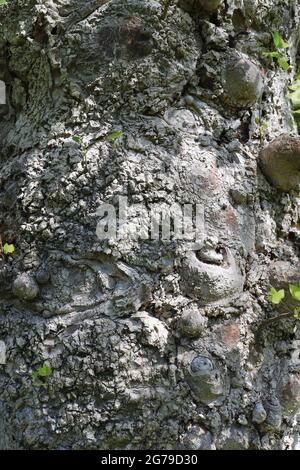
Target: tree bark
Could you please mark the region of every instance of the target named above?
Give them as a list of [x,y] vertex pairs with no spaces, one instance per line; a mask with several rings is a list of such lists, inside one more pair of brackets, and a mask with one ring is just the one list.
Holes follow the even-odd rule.
[[[0,10],[1,79],[6,83],[7,105],[0,105],[0,232],[2,244],[14,245],[14,254],[2,253],[0,264],[0,449],[296,449],[299,441],[300,369],[294,353],[300,333],[296,321],[283,315],[280,321],[262,323],[285,311],[271,307],[266,294],[271,284],[277,288],[299,280],[299,196],[296,164],[280,167],[280,159],[294,160],[298,139],[287,93],[296,71],[299,30],[299,2],[290,0],[180,0],[169,5],[153,0],[10,0]],[[147,224],[152,206],[170,213],[170,207],[198,207],[204,215],[201,235],[189,238],[172,237],[132,236],[138,212],[134,204],[140,204],[140,219]],[[127,236],[99,238],[101,206],[109,204],[117,210],[127,197]],[[263,57],[263,51],[275,51],[271,33],[278,32],[290,46],[281,52],[289,59],[289,70],[282,70],[275,59]],[[260,162],[260,154],[266,147],[268,158]],[[50,366],[50,373],[43,375],[43,364]]]

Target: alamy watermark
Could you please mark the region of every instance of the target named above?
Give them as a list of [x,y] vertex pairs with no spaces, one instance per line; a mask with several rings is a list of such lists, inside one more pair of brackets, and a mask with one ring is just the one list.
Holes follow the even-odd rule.
[[200,204],[182,204],[174,203],[170,205],[165,203],[155,203],[147,205],[143,204],[128,204],[128,198],[124,196],[119,196],[118,200],[117,209],[114,205],[105,203],[101,204],[97,210],[96,214],[100,219],[97,225],[96,233],[100,240],[114,239],[155,240],[169,241],[174,240],[201,241],[204,236],[204,207]]

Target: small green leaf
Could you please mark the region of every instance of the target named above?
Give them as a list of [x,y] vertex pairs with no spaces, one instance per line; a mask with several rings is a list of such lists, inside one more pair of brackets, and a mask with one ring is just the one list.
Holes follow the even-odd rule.
[[299,301],[300,301],[300,287],[297,286],[293,284],[290,284],[289,286],[289,290],[293,299]]
[[74,141],[79,144],[83,143],[82,142],[82,138],[80,136],[76,135],[75,135],[72,137],[73,141]]
[[282,69],[286,71],[289,67],[289,63],[287,58],[281,53],[277,51],[266,51],[262,53],[262,57],[270,58],[274,58],[276,59],[278,64]]
[[43,387],[47,389],[48,385],[47,379],[51,376],[52,372],[52,371],[51,367],[44,363],[42,367],[39,368],[31,373],[31,376],[35,385],[39,387]]
[[286,57],[282,56],[277,59],[277,61],[279,66],[285,71],[286,71],[289,69],[289,65],[290,66],[288,61]]
[[0,6],[5,5],[7,3],[6,0],[0,0]]
[[291,91],[296,91],[300,89],[300,80],[298,79],[296,79],[294,83],[288,87]]
[[262,53],[263,58],[264,57],[278,58],[282,55],[278,52],[274,51],[270,52],[272,51],[266,51]]
[[268,124],[264,122],[258,117],[255,118],[255,122],[259,127],[259,131],[262,136],[264,135],[268,128]]
[[274,304],[277,305],[284,299],[285,295],[285,291],[282,289],[278,291],[273,287],[272,286],[270,290],[268,293],[268,300]]
[[290,47],[289,45],[290,44],[285,41],[284,40],[278,32],[273,32],[272,35],[275,47],[279,49],[286,49]]
[[107,135],[106,134],[105,140],[109,142],[113,142],[118,139],[122,137],[124,133],[122,132],[124,131],[116,130],[118,131],[113,131],[113,132]]
[[52,371],[51,367],[46,364],[43,365],[43,366],[38,369],[38,375],[41,377],[47,377],[51,376],[52,372]]
[[13,254],[15,251],[15,246],[12,244],[5,243],[3,247],[4,254],[6,255]]
[[295,307],[293,311],[293,314],[295,315],[293,315],[295,319],[300,319],[300,307]]
[[288,93],[288,97],[291,101],[294,109],[299,109],[300,107],[300,88],[295,91],[291,92],[293,93]]

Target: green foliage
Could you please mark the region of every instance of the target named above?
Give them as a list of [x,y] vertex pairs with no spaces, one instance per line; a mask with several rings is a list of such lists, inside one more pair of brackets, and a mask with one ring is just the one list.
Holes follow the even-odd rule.
[[300,319],[300,307],[295,307],[293,311],[294,317],[294,318],[299,319]]
[[[268,300],[275,305],[279,305],[286,297],[286,293],[284,289],[277,290],[273,287],[271,287],[268,293]],[[300,280],[297,285],[293,284],[289,284],[289,288],[288,292],[292,300],[295,301],[300,302]],[[289,305],[284,301],[288,311],[288,313],[296,319],[300,319],[300,305],[298,306]]]
[[12,244],[5,243],[3,247],[3,251],[5,255],[13,254],[15,251],[15,246]]
[[278,49],[285,49],[289,48],[289,43],[285,42],[278,32],[273,32],[272,35],[275,47]]
[[255,122],[259,127],[258,126],[259,130],[260,138],[262,138],[264,137],[266,132],[268,128],[268,127],[267,123],[263,122],[259,117],[256,117],[255,120]]
[[106,135],[105,140],[109,142],[114,142],[118,139],[122,137],[124,133],[122,132],[124,131],[116,130],[118,131],[114,131],[109,134]]
[[297,110],[300,109],[300,80],[296,80],[289,88],[291,91],[292,92],[288,94],[288,96],[292,103],[293,107],[293,109]]
[[33,371],[31,375],[34,383],[35,385],[44,387],[45,388],[47,387],[49,378],[52,374],[52,370],[50,366],[45,363],[43,365],[35,371]]
[[276,59],[279,66],[285,71],[289,69],[289,64],[287,59],[284,55],[279,52],[274,51],[272,52],[263,52],[262,56],[265,57],[274,58]]
[[80,136],[76,135],[75,135],[72,137],[73,141],[74,141],[79,144],[82,144],[82,138]]
[[290,93],[287,95],[291,102],[291,103],[293,110],[293,115],[297,124],[298,128],[298,132],[300,132],[300,74],[298,73],[295,80],[292,85],[289,86]]
[[277,305],[281,303],[281,302],[285,297],[285,291],[282,289],[278,291],[273,287],[272,286],[268,293],[268,300],[274,304]]
[[278,65],[286,72],[289,68],[289,64],[287,56],[282,51],[289,48],[289,43],[288,43],[282,38],[278,32],[273,32],[272,34],[274,45],[277,50],[278,51],[266,51],[262,53],[262,56],[266,58],[276,59]]
[[52,371],[51,367],[44,363],[43,366],[38,369],[38,373],[40,377],[47,377],[51,376],[52,372]]
[[262,56],[265,57],[276,58],[276,59],[282,55],[279,52],[275,51],[269,52],[271,51],[266,51],[262,53]]
[[6,0],[0,0],[0,6],[5,5],[7,3]]
[[285,71],[287,71],[289,68],[289,63],[286,57],[282,56],[278,57],[277,61],[279,66]]
[[289,286],[289,290],[291,295],[294,300],[299,301],[300,301],[300,287],[296,286],[297,285],[290,284]]

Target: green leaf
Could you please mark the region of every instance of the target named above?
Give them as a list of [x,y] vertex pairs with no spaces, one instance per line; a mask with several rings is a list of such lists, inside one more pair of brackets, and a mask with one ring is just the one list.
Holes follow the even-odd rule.
[[268,293],[268,300],[274,304],[277,305],[284,299],[285,295],[285,291],[282,289],[278,291],[273,287],[272,286],[270,290]]
[[12,244],[5,243],[3,247],[4,254],[6,255],[13,254],[15,251],[15,246]]
[[287,71],[289,69],[289,65],[290,66],[288,61],[286,57],[282,56],[278,58],[277,59],[278,65],[285,71]]
[[284,70],[288,70],[289,66],[289,63],[287,58],[281,53],[277,51],[266,51],[262,53],[262,57],[270,58],[274,58],[277,59],[277,62],[280,67]]
[[7,3],[6,0],[0,0],[0,6],[5,5]]
[[293,110],[293,114],[295,118],[295,119],[299,119],[300,111],[300,79],[299,75],[297,75],[295,80],[292,85],[289,86],[289,90],[291,90],[291,92],[287,94],[287,95],[290,100],[292,104]]
[[38,369],[38,375],[41,377],[47,377],[51,376],[52,372],[52,371],[51,367],[46,364],[43,365],[43,366]]
[[300,287],[297,286],[293,284],[290,284],[289,286],[289,290],[293,299],[299,301],[300,301]]
[[122,137],[124,133],[122,132],[124,131],[116,130],[118,131],[113,131],[113,132],[107,135],[106,134],[105,140],[109,142],[113,142],[118,139]]
[[279,49],[286,49],[290,47],[289,45],[290,44],[284,41],[284,40],[278,32],[273,32],[272,35],[275,47]]
[[72,137],[73,141],[74,141],[79,144],[83,143],[82,142],[82,138],[80,136],[76,135],[75,135]]
[[291,91],[296,91],[300,89],[300,80],[298,79],[296,79],[294,83],[288,87]]
[[263,58],[264,57],[278,58],[282,55],[279,52],[275,51],[266,51],[262,53]]
[[300,319],[300,307],[295,307],[293,311],[293,315],[295,319]]
[[287,95],[288,97],[291,101],[294,109],[296,109],[300,108],[300,86],[299,88],[292,92]]

